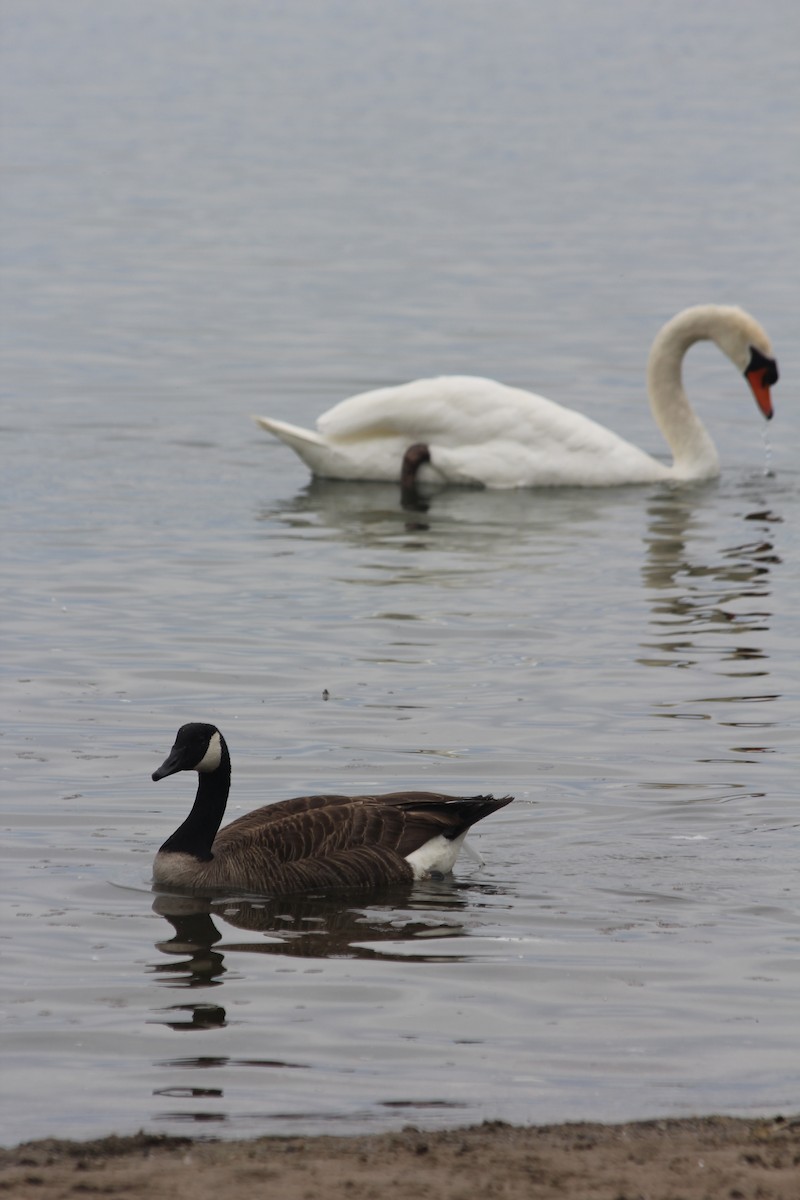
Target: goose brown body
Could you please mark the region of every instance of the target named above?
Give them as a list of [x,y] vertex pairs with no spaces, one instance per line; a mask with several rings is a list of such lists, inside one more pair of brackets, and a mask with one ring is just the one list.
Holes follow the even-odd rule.
[[197,795],[190,816],[159,850],[154,863],[154,883],[200,891],[234,889],[284,896],[314,889],[358,888],[405,882],[452,867],[470,826],[511,801],[512,797],[454,797],[430,792],[402,792],[363,796],[319,795],[299,797],[258,808],[219,830],[230,787],[230,757],[223,737],[213,725],[189,724],[179,730],[172,752],[152,778],[158,779],[181,770],[197,770],[199,778]]

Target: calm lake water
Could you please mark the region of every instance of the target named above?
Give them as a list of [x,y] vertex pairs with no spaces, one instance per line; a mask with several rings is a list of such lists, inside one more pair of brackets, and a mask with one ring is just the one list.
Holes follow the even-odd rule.
[[[148,1130],[224,1135],[451,1125],[496,1117],[517,1122],[797,1110],[800,1099],[800,813],[798,794],[800,524],[798,18],[796,1],[676,3],[361,2],[2,0],[3,618],[3,1141]],[[745,384],[712,346],[691,352],[686,384],[721,448],[722,480],[702,487],[511,493],[440,490],[425,514],[404,513],[391,486],[311,483],[302,465],[249,421],[255,411],[304,423],[350,392],[443,371],[493,375],[577,407],[657,454],[664,452],[643,395],[646,351],[661,322],[689,303],[740,302],[770,330],[782,372],[768,444]],[[360,900],[191,901],[150,892],[151,855],[189,809],[193,780],[149,781],[183,721],[214,720],[231,744],[235,782],[229,814],[305,791],[417,788],[514,793],[517,802],[481,825],[453,880]]]

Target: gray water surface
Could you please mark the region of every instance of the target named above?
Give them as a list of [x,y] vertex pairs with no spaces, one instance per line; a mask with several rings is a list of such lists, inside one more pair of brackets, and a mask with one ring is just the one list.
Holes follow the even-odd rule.
[[[189,3],[3,0],[3,696],[3,1141],[149,1130],[224,1135],[451,1125],[495,1117],[520,1122],[797,1109],[800,819],[797,802],[799,440],[797,6],[784,0],[736,11],[716,0],[701,5],[458,3]],[[452,489],[431,493],[427,511],[403,511],[395,487],[311,482],[304,467],[248,420],[257,411],[304,423],[350,392],[444,371],[494,375],[577,407],[655,453],[666,453],[643,398],[647,347],[662,322],[687,303],[741,302],[770,330],[782,372],[768,444],[745,384],[712,346],[691,352],[685,382],[721,449],[722,480],[701,487],[505,493]],[[462,857],[454,879],[371,897],[195,900],[151,893],[151,857],[191,804],[192,778],[149,781],[183,721],[214,720],[230,743],[234,774],[229,815],[306,791],[417,788],[516,795],[470,839],[485,865]]]

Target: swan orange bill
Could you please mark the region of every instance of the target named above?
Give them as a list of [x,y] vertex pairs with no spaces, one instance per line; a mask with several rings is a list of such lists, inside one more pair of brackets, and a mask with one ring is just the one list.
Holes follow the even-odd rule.
[[772,419],[773,411],[769,384],[767,380],[770,374],[769,367],[757,367],[746,372],[745,374],[759,408],[766,419]]

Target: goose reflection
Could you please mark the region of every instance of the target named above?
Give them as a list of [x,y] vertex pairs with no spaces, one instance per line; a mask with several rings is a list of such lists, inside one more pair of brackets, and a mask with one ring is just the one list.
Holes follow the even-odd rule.
[[[153,968],[166,985],[191,988],[220,986],[227,969],[224,961],[226,953],[254,953],[303,958],[352,958],[420,962],[437,960],[436,940],[466,937],[467,931],[457,915],[474,904],[474,893],[493,890],[490,885],[461,884],[447,878],[387,890],[377,904],[373,895],[368,906],[343,903],[341,896],[305,895],[283,899],[235,897],[224,899],[161,892],[156,898],[152,909],[172,927],[172,936],[156,943],[156,948],[172,961],[156,963]],[[262,936],[244,941],[223,939],[221,924]],[[420,943],[420,950],[393,953],[387,943]],[[447,961],[463,961],[470,956],[447,954]],[[465,886],[472,898],[469,902],[464,893]],[[380,950],[375,943],[387,944]]]

